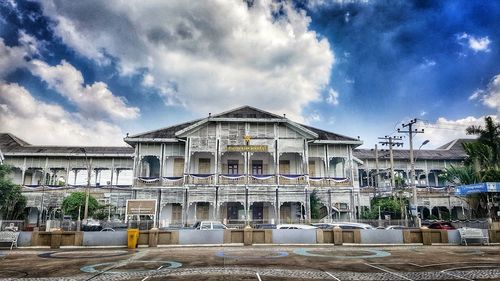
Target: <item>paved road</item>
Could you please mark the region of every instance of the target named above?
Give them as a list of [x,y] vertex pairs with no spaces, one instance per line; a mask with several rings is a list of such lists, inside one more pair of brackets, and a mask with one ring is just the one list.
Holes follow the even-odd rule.
[[241,247],[189,247],[143,248],[135,250],[117,249],[96,249],[26,250],[0,251],[0,280],[24,279],[29,280],[166,280],[311,280],[500,280],[500,247],[486,246],[428,246],[368,247],[328,246],[319,247],[263,246]]

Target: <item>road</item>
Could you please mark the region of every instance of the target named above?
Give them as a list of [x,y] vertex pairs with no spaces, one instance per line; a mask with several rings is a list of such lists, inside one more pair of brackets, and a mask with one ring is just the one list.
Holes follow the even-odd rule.
[[45,249],[39,250],[32,249],[0,250],[0,280],[11,280],[15,279],[34,280],[138,280],[146,281],[165,280],[305,280],[470,280],[500,280],[500,246],[409,246],[375,247],[343,246],[275,246],[262,246],[216,247],[180,247],[144,248],[129,250],[121,248],[107,249],[65,249],[55,250]]

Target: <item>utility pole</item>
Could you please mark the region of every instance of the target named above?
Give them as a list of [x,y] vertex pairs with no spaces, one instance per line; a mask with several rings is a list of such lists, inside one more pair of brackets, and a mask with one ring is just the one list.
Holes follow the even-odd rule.
[[393,150],[393,146],[394,146],[398,147],[403,145],[403,143],[399,141],[402,140],[402,137],[384,136],[386,137],[380,137],[378,138],[384,141],[379,142],[380,144],[389,146],[390,158],[390,164],[391,190],[391,194],[393,193],[392,192],[395,187],[395,176],[394,167]]
[[89,162],[85,148],[82,147],[80,150],[84,153],[85,157],[86,164],[87,168],[87,183],[85,197],[84,216],[84,223],[87,223],[88,215],[89,200],[90,194],[90,186],[91,170],[91,166]]
[[379,186],[379,178],[380,180],[379,169],[378,152],[377,144],[375,144],[375,163],[376,167],[375,182],[374,186],[375,192],[375,194]]
[[411,167],[410,174],[412,189],[413,196],[412,197],[412,204],[411,209],[414,219],[416,226],[421,227],[421,222],[418,217],[417,196],[417,192],[415,178],[415,167],[413,151],[413,135],[419,133],[424,133],[424,130],[413,129],[413,126],[417,121],[416,117],[407,123],[402,125],[403,128],[408,128],[407,132],[397,129],[398,133],[407,133],[409,136],[409,142],[410,152],[409,150],[410,158],[410,165]]

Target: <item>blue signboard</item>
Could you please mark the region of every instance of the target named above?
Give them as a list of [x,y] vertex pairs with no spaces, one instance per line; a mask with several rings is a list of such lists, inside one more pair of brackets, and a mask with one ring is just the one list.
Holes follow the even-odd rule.
[[500,192],[500,183],[498,182],[490,182],[486,183],[482,183],[474,184],[467,185],[457,186],[455,190],[455,195],[462,196],[466,196],[470,194],[486,192]]

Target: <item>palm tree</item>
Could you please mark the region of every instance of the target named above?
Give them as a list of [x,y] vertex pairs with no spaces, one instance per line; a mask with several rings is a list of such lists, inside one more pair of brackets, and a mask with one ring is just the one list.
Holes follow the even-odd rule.
[[[487,146],[491,149],[491,163],[493,167],[497,169],[500,168],[500,123],[495,123],[490,115],[485,118],[485,124],[484,128],[481,126],[477,126],[473,125],[466,128],[466,133],[469,135],[478,135],[478,142]],[[480,149],[484,152],[484,148]]]

